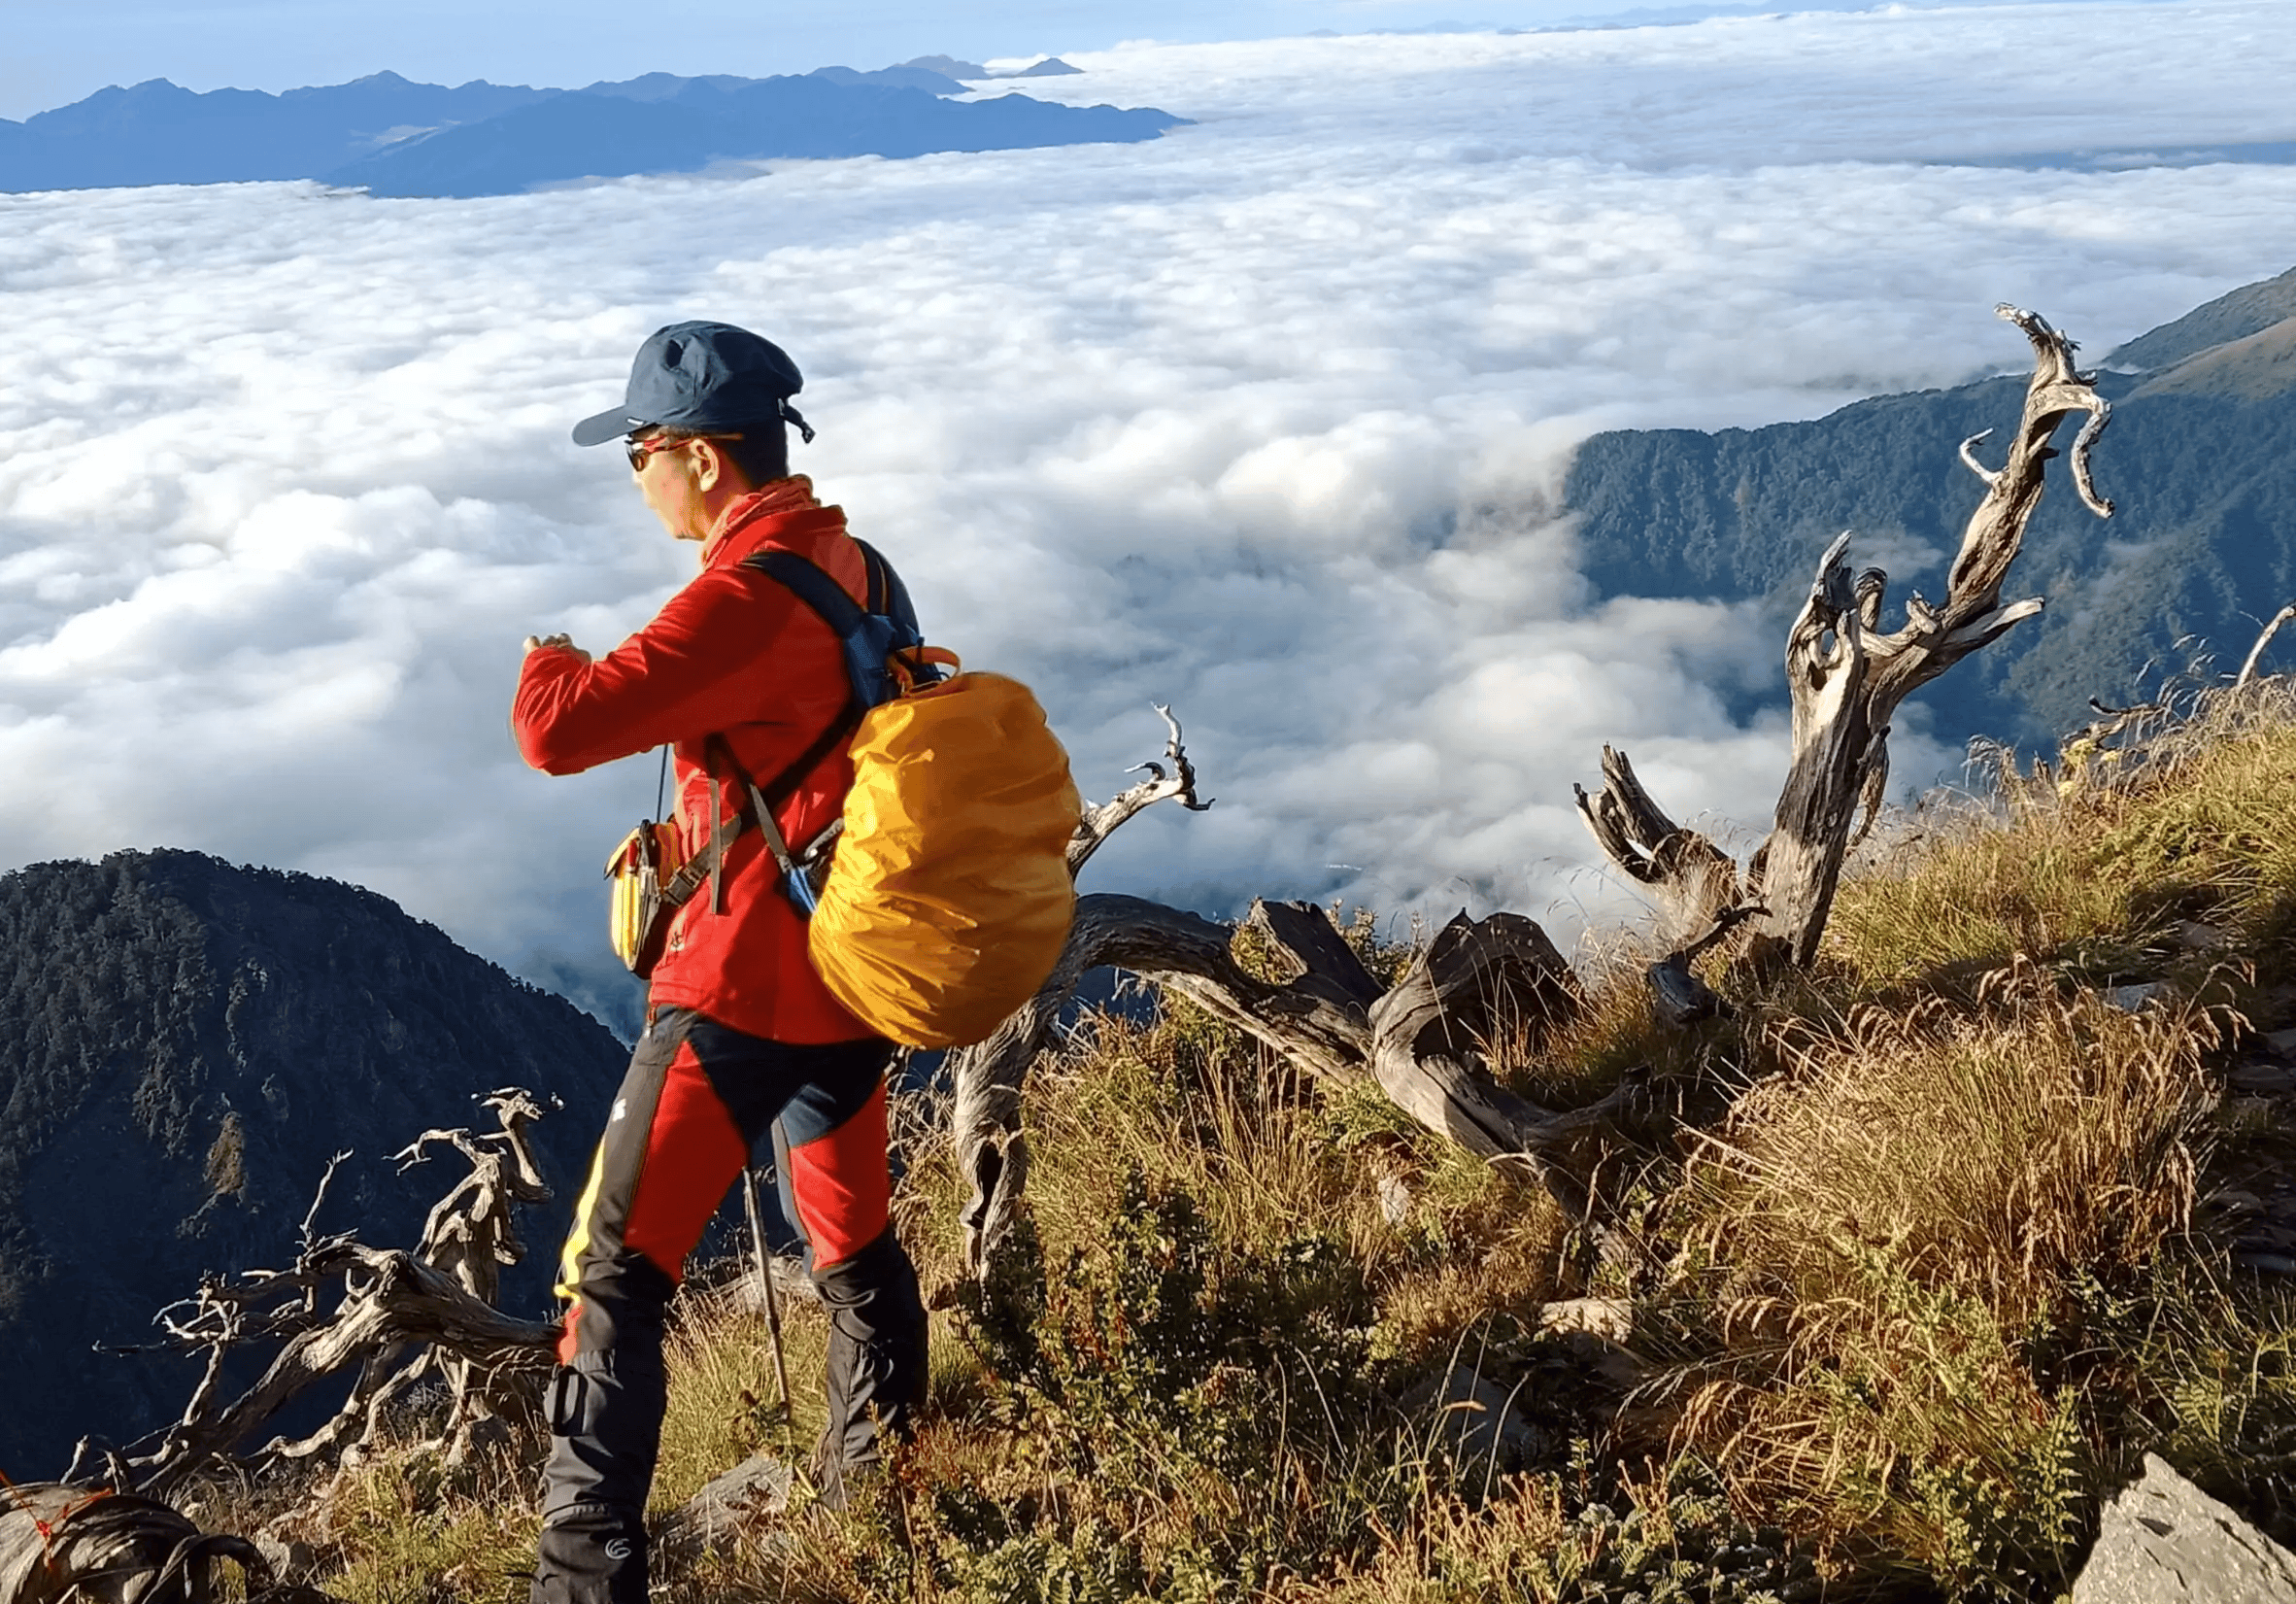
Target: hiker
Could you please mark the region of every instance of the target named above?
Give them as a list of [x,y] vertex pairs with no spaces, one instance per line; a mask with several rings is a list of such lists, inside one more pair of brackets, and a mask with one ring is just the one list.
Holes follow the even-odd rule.
[[528,639],[512,720],[525,761],[558,775],[668,744],[674,755],[677,836],[689,860],[739,825],[706,884],[676,909],[651,975],[645,1029],[615,1100],[565,1246],[558,1293],[568,1304],[547,1404],[551,1433],[534,1604],[640,1604],[648,1588],[643,1518],[664,1408],[663,1315],[689,1252],[769,1130],[786,1204],[806,1242],[808,1269],[829,1314],[828,1422],[810,1468],[826,1501],[842,1504],[849,1479],[880,1461],[886,1437],[909,1430],[927,1386],[926,1319],[914,1268],[890,1226],[885,1076],[895,1050],[837,1003],[808,961],[806,927],[756,825],[749,798],[762,794],[786,841],[810,842],[837,818],[853,770],[845,748],[856,715],[839,640],[814,611],[742,560],[770,549],[798,553],[859,598],[869,578],[840,508],[819,504],[807,478],[788,471],[788,427],[814,435],[791,402],[802,380],[787,354],[758,335],[722,323],[685,323],[659,329],[639,348],[623,403],[575,426],[574,442],[589,447],[622,435],[636,488],[672,537],[699,542],[700,571],[636,635],[596,661],[562,635]]

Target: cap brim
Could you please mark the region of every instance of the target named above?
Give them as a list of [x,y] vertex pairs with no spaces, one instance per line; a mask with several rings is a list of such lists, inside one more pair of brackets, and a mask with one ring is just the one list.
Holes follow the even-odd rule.
[[575,444],[586,447],[605,443],[647,426],[649,421],[631,417],[625,407],[617,407],[583,420],[575,426],[570,433]]

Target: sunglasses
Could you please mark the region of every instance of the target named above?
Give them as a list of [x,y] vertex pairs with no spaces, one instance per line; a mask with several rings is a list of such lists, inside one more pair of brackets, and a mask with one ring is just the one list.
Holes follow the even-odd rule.
[[634,435],[625,440],[625,457],[633,473],[643,473],[649,457],[694,439],[736,440],[744,437],[738,433],[710,433],[712,434],[638,437]]

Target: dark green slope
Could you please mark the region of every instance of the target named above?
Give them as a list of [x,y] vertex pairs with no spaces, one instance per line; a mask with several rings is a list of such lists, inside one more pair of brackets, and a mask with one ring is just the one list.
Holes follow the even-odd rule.
[[505,1303],[542,1314],[557,1228],[625,1053],[604,1028],[561,999],[518,981],[371,892],[305,875],[230,866],[198,854],[163,851],[33,866],[0,877],[0,1352],[8,1357],[8,1404],[0,1412],[0,1472],[17,1481],[56,1475],[79,1434],[137,1435],[182,1406],[192,1376],[181,1361],[95,1355],[91,1344],[142,1341],[157,1307],[193,1289],[202,1271],[284,1265],[329,1154],[351,1149],[317,1224],[322,1232],[356,1227],[370,1243],[411,1245],[430,1206],[464,1170],[459,1160],[436,1160],[399,1177],[386,1158],[426,1127],[474,1123],[473,1094],[510,1083],[562,1096],[568,1111],[535,1128],[539,1154],[559,1198],[549,1220],[528,1217],[528,1261],[506,1280]]
[[[2110,522],[2089,515],[2059,477],[2034,519],[2009,593],[2045,596],[2049,609],[1918,695],[1937,734],[1955,742],[1978,734],[2035,741],[2081,723],[2090,699],[2136,700],[2202,649],[2235,667],[2264,619],[2296,595],[2296,364],[2287,359],[2296,322],[2254,331],[2233,319],[2237,342],[2208,347],[2154,374],[2105,373],[2098,386],[2116,409],[2096,456],[2096,481],[2119,510]],[[1782,632],[1828,540],[1844,529],[1857,532],[1852,561],[1888,569],[1893,598],[1913,588],[1934,599],[1982,485],[1956,460],[1960,440],[1989,427],[2006,438],[2019,416],[2024,380],[2004,377],[1951,390],[1869,399],[1813,422],[1720,431],[1612,431],[1584,444],[1566,482],[1567,504],[1579,515],[1584,569],[1602,594],[1766,599]],[[1894,603],[1884,627],[1903,623]]]

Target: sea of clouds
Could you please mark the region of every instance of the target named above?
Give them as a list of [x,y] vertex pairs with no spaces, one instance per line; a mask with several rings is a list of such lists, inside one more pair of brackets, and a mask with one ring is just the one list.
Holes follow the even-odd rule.
[[[1342,897],[1385,910],[1517,907],[1570,931],[1632,903],[1597,871],[1570,797],[1608,742],[1628,748],[1662,801],[1750,840],[1769,813],[1787,751],[1782,709],[1734,721],[1731,709],[1782,695],[1775,630],[1723,604],[1588,597],[1557,502],[1572,444],[1599,427],[1751,425],[2023,364],[1995,301],[2037,306],[2098,353],[2218,292],[2296,263],[2296,168],[2253,165],[2092,172],[1951,163],[2026,153],[2295,137],[2296,37],[2277,0],[1795,16],[1605,32],[1364,38],[1112,50],[1028,92],[1165,107],[1198,121],[1153,145],[751,167],[468,202],[382,201],[286,184],[0,197],[0,866],[164,843],[372,885],[482,952],[594,1002],[611,997],[597,866],[656,798],[651,757],[555,781],[522,767],[505,728],[522,635],[560,631],[602,650],[644,623],[694,561],[649,523],[616,451],[569,445],[570,422],[618,398],[631,350],[658,324],[698,315],[755,325],[797,356],[820,439],[798,462],[905,571],[934,637],[1040,690],[1089,797],[1107,797],[1164,738],[1152,700],[1178,710],[1214,810],[1143,815],[1095,862],[1088,883],[1229,911],[1256,893]],[[1936,773],[1954,756],[1908,738],[1900,772]]]

